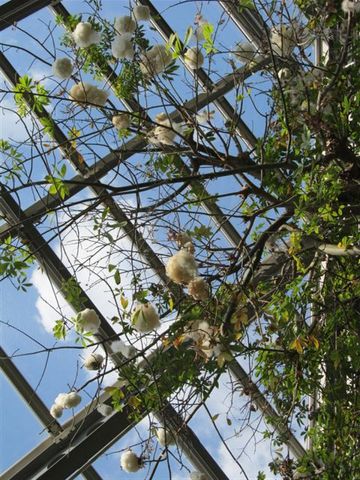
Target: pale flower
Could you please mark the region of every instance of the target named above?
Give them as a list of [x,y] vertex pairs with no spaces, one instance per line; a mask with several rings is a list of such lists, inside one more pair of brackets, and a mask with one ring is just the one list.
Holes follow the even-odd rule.
[[204,301],[208,300],[209,296],[209,286],[206,281],[202,278],[201,277],[197,277],[195,278],[189,282],[188,287],[189,295],[191,295],[195,300]]
[[65,79],[70,77],[73,71],[73,66],[70,59],[66,58],[60,58],[55,60],[52,66],[52,70],[54,75],[62,79]]
[[97,411],[104,417],[108,416],[112,414],[114,410],[113,409],[111,406],[103,403],[104,404],[99,404],[97,407]]
[[120,463],[122,468],[125,472],[132,473],[137,472],[142,466],[141,459],[134,453],[130,450],[126,450],[121,456]]
[[69,94],[72,99],[80,104],[88,102],[97,106],[104,106],[109,96],[109,93],[91,84],[81,82],[73,85],[70,90]]
[[125,357],[125,358],[129,359],[133,357],[137,354],[137,352],[136,348],[131,345],[126,345],[123,341],[119,339],[114,341],[110,343],[110,347],[114,354],[115,353],[119,353]]
[[184,61],[187,67],[188,66],[190,69],[195,70],[201,68],[204,62],[204,57],[200,50],[201,49],[199,49],[195,47],[190,47],[186,52],[184,56]]
[[120,130],[129,128],[130,124],[130,118],[129,114],[125,113],[121,113],[123,114],[119,114],[112,117],[112,122],[114,126],[117,130]]
[[256,49],[253,44],[252,44],[248,42],[240,42],[235,45],[235,46],[232,53],[235,59],[242,63],[246,63],[251,62],[254,58],[256,54]]
[[115,58],[120,59],[124,59],[126,58],[130,60],[134,59],[134,53],[135,53],[133,44],[132,39],[132,33],[127,33],[116,36],[111,44],[111,48],[112,54]]
[[166,273],[169,278],[176,283],[181,284],[187,284],[196,276],[197,272],[197,265],[193,255],[186,250],[182,249],[170,258],[167,263],[166,268]]
[[132,33],[135,31],[136,27],[136,23],[131,16],[122,16],[117,18],[116,17],[114,28],[115,26],[115,29],[119,34]]
[[104,358],[101,354],[95,353],[91,353],[91,354],[87,356],[85,360],[83,366],[88,370],[99,370],[102,366],[104,359]]
[[61,417],[63,413],[63,407],[60,405],[56,403],[55,403],[51,406],[50,411],[50,413],[53,418],[57,419]]
[[137,305],[133,313],[131,318],[131,322],[133,326],[138,332],[143,333],[148,333],[153,330],[155,330],[161,326],[159,315],[157,311],[153,305],[149,303]]
[[165,447],[166,446],[173,445],[175,444],[175,440],[173,435],[169,430],[162,427],[158,427],[156,430],[156,436],[160,445]]
[[294,29],[292,25],[287,26],[285,25],[279,25],[272,28],[270,34],[270,43],[273,53],[280,56],[284,57],[289,56],[292,52],[296,44],[295,39]]
[[84,332],[97,333],[100,327],[101,322],[96,312],[92,309],[88,309],[88,308],[79,313],[77,321],[75,326],[77,331]]
[[172,54],[166,49],[165,45],[160,44],[156,44],[149,50],[144,53],[141,57],[140,69],[143,74],[151,76],[163,72],[166,68],[172,61]]
[[89,47],[90,45],[100,43],[100,33],[94,30],[92,26],[89,22],[81,22],[76,25],[74,32],[73,30],[72,36],[77,46],[83,48]]
[[81,403],[81,396],[79,395],[75,392],[71,392],[67,394],[63,402],[64,408],[67,409],[74,408],[77,406]]
[[139,22],[140,21],[149,21],[150,19],[150,9],[148,6],[142,5],[138,5],[134,7],[133,10],[132,14],[135,20]]
[[350,14],[356,13],[360,11],[360,2],[356,1],[347,0],[343,0],[341,6],[343,12]]

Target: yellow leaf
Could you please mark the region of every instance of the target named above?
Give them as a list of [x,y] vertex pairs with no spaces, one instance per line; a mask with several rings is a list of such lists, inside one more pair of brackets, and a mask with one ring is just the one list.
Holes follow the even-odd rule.
[[316,350],[318,350],[320,346],[319,340],[314,336],[312,335],[311,334],[308,338],[310,344],[312,344]]
[[131,396],[128,401],[128,404],[135,409],[142,403],[138,396]]
[[290,349],[293,349],[297,351],[297,353],[302,354],[303,352],[303,343],[300,337],[297,337],[290,345]]
[[123,296],[122,295],[120,299],[121,305],[124,308],[122,309],[126,309],[128,305],[129,301],[128,303],[128,300]]
[[171,295],[170,294],[168,302],[170,311],[172,311],[174,307],[174,301]]
[[173,345],[177,350],[178,348],[184,341],[186,337],[183,335],[182,335],[178,337],[173,341]]

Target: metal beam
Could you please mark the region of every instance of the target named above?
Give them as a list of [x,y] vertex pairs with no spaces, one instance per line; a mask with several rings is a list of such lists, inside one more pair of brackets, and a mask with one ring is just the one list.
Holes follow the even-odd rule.
[[52,3],[54,3],[58,0],[12,0],[0,6],[0,31],[4,30],[9,27],[10,27],[21,20],[29,16]]
[[[50,434],[54,436],[61,434],[63,430],[61,426],[51,415],[47,407],[15,365],[11,359],[0,346],[0,368],[28,406],[40,421],[47,429]],[[101,480],[101,478],[93,467],[89,466],[82,474],[86,480]]]

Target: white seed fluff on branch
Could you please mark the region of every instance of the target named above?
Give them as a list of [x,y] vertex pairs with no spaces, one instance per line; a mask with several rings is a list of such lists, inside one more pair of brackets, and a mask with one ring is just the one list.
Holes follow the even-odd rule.
[[66,79],[70,77],[73,71],[73,66],[71,60],[65,57],[66,58],[60,58],[55,60],[52,66],[52,71],[54,75],[62,79]]
[[150,19],[150,9],[148,6],[142,5],[138,5],[134,7],[133,10],[132,14],[135,20],[139,22],[140,21],[149,21]]
[[115,58],[120,59],[126,59],[133,60],[135,52],[132,40],[132,33],[127,33],[116,36],[111,44],[111,48],[112,54]]
[[136,27],[136,23],[131,16],[122,16],[117,18],[116,17],[114,28],[115,26],[115,29],[119,34],[132,33],[135,31]]
[[79,22],[76,27],[72,34],[72,36],[77,46],[77,47],[86,48],[92,45],[92,44],[96,44],[100,42],[100,33],[94,30],[92,26],[89,22]]
[[196,276],[197,272],[197,265],[193,255],[184,249],[182,249],[170,258],[166,266],[166,273],[169,278],[173,281],[178,284],[187,284]]
[[131,318],[131,322],[133,326],[138,332],[143,333],[148,333],[153,330],[155,330],[161,326],[159,315],[157,311],[153,305],[149,303],[137,305],[133,313]]
[[110,347],[113,352],[114,353],[118,353],[122,354],[125,358],[129,359],[133,357],[137,354],[137,352],[136,348],[131,345],[126,344],[121,340],[116,340],[112,342],[111,341]]
[[59,405],[60,407],[65,408],[64,405],[65,400],[67,395],[67,393],[59,393],[55,399],[54,403],[55,405]]
[[165,427],[160,427],[156,429],[156,436],[160,445],[163,446],[168,446],[173,445],[175,444],[175,440],[173,435],[169,430],[164,428]]
[[67,393],[61,393],[57,396],[55,400],[54,405],[57,405],[64,409],[68,409],[76,407],[81,401],[81,396],[75,392],[71,392]]
[[60,405],[56,403],[55,403],[51,406],[50,411],[50,413],[53,418],[57,419],[61,417],[63,413],[63,407]]
[[109,96],[109,92],[102,90],[95,86],[87,83],[79,83],[72,86],[69,92],[70,98],[71,98],[80,104],[87,103],[93,104],[97,106],[104,106]]
[[117,115],[116,115],[112,117],[112,122],[114,126],[117,130],[120,130],[129,128],[130,124],[130,118],[129,114],[125,113]]
[[101,404],[97,406],[97,411],[104,417],[108,416],[112,414],[114,410],[113,409],[110,405],[105,404]]
[[295,39],[294,27],[290,26],[283,25],[279,25],[272,28],[270,34],[270,43],[273,53],[280,56],[285,57],[289,56],[292,52],[296,44]]
[[202,278],[201,277],[197,277],[195,278],[189,282],[188,286],[188,290],[189,294],[190,295],[196,300],[200,301],[204,301],[208,300],[209,296],[209,286],[206,281]]
[[86,369],[91,371],[95,370],[99,370],[102,366],[104,359],[104,357],[100,354],[96,353],[92,353],[86,357],[83,364]]
[[96,333],[100,328],[101,322],[96,312],[92,309],[88,309],[88,308],[79,313],[76,325],[75,326],[77,331],[84,332]]
[[187,66],[192,70],[196,70],[201,68],[204,62],[204,57],[202,53],[199,48],[194,47],[190,47],[186,52],[184,56],[184,61]]
[[148,51],[144,53],[141,57],[140,69],[143,74],[147,76],[152,76],[163,72],[166,68],[172,61],[172,54],[166,49],[165,45],[160,44],[156,44]]
[[256,49],[254,45],[248,42],[240,42],[235,45],[235,46],[233,50],[233,57],[237,60],[242,63],[247,63],[253,61],[254,58],[256,54]]
[[356,13],[360,11],[360,2],[356,2],[348,0],[343,0],[341,6],[341,7],[345,14],[346,13],[351,14]]
[[205,40],[204,34],[204,30],[207,24],[209,26],[209,22],[199,14],[195,16],[195,23],[197,24],[197,28],[195,29],[194,36],[197,41],[200,42]]
[[142,466],[141,459],[134,453],[130,450],[128,450],[121,455],[120,463],[122,468],[125,472],[132,473],[134,473],[138,471]]

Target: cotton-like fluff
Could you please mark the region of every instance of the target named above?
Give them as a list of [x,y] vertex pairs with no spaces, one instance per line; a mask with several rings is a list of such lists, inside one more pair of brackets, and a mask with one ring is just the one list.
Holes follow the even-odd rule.
[[149,142],[155,145],[164,144],[169,145],[173,145],[176,135],[183,133],[184,125],[181,123],[172,122],[165,112],[163,112],[155,116],[155,122],[159,125],[154,128],[150,133],[148,137]]
[[341,6],[341,10],[342,8],[343,12],[350,14],[356,13],[360,11],[360,3],[349,0],[343,0]]
[[141,459],[134,453],[130,450],[126,450],[121,456],[120,462],[122,469],[126,472],[130,473],[134,473],[138,471],[142,466]]
[[99,404],[97,407],[97,411],[104,417],[108,416],[112,414],[114,410],[113,409],[111,406],[103,403],[104,404]]
[[141,57],[140,69],[143,74],[147,76],[152,76],[159,73],[163,72],[166,68],[172,61],[172,54],[166,49],[165,45],[160,44],[156,44],[149,50],[144,53]]
[[56,403],[55,403],[51,406],[50,411],[50,413],[53,418],[57,419],[61,417],[63,413],[63,407],[60,405]]
[[283,68],[281,68],[278,72],[278,76],[281,81],[287,80],[291,78],[292,77],[292,73],[290,69],[285,67]]
[[148,333],[153,330],[155,330],[161,326],[159,315],[157,311],[153,305],[149,303],[137,305],[133,312],[131,319],[131,323],[136,330],[141,333]]
[[122,354],[125,358],[129,359],[134,357],[137,353],[137,352],[136,348],[131,345],[126,344],[121,340],[116,340],[112,342],[111,341],[110,347],[113,352],[114,353],[118,353]]
[[166,446],[173,445],[175,444],[175,440],[173,435],[169,430],[162,427],[160,427],[156,429],[156,436],[160,445],[165,447]]
[[188,290],[189,294],[190,295],[196,300],[200,301],[204,301],[208,300],[209,296],[209,286],[206,281],[202,278],[201,277],[197,277],[195,278],[189,282],[188,286]]
[[83,364],[86,369],[91,371],[95,370],[99,370],[102,366],[104,359],[104,358],[101,354],[97,353],[92,353],[86,357]]
[[74,32],[73,30],[72,36],[77,46],[77,47],[86,48],[93,44],[96,44],[100,42],[100,33],[94,30],[92,26],[89,22],[81,22],[76,25]]
[[197,272],[197,265],[193,255],[186,250],[182,249],[170,258],[167,263],[166,268],[166,273],[169,278],[173,281],[178,284],[187,284],[196,276]]
[[149,21],[150,19],[150,9],[148,6],[142,5],[138,5],[133,8],[133,10],[132,15],[137,22],[142,21]]
[[270,34],[270,42],[273,53],[280,56],[284,57],[289,56],[292,52],[296,44],[295,39],[294,30],[293,26],[289,25],[290,26],[283,25],[279,25],[272,28]]
[[112,123],[117,130],[120,130],[129,128],[130,124],[130,118],[129,114],[125,113],[121,113],[123,114],[116,115],[112,117]]
[[74,408],[77,406],[81,403],[81,396],[75,392],[69,392],[64,399],[63,404],[65,409],[69,409]]
[[66,58],[60,58],[55,60],[52,66],[52,71],[54,75],[62,79],[65,79],[70,77],[73,71],[73,66],[71,60],[65,57]]
[[116,17],[114,28],[115,26],[115,29],[119,34],[132,33],[135,31],[136,27],[136,23],[131,16],[122,16],[117,18]]
[[111,44],[111,48],[112,54],[115,58],[120,59],[125,59],[133,60],[135,54],[132,38],[132,33],[124,33],[124,34],[116,36]]
[[205,474],[197,471],[193,471],[195,472],[191,472],[190,475],[189,480],[208,480],[208,479]]
[[204,62],[204,57],[202,53],[199,48],[194,47],[190,47],[186,52],[184,56],[184,61],[185,63],[190,69],[195,70],[201,68]]
[[57,405],[62,406],[60,407],[65,408],[64,406],[67,395],[67,393],[59,393],[55,399],[54,404]]
[[79,103],[82,104],[87,102],[99,106],[104,106],[109,96],[109,93],[93,85],[86,83],[79,83],[72,86],[69,92],[70,98]]
[[240,42],[235,45],[233,52],[233,55],[235,59],[242,63],[246,63],[251,62],[254,58],[256,54],[256,49],[253,44],[252,44],[248,42]]
[[76,331],[95,333],[100,329],[101,322],[96,312],[92,309],[88,309],[88,308],[79,313],[76,325]]

